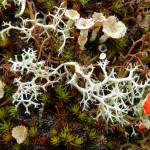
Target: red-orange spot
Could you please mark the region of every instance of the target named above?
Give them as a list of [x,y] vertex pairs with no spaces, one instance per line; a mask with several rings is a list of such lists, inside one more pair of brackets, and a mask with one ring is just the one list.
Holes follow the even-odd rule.
[[142,131],[146,129],[146,126],[143,124],[142,123],[139,127],[140,130]]
[[150,94],[148,94],[144,101],[143,105],[144,113],[148,115],[150,114]]

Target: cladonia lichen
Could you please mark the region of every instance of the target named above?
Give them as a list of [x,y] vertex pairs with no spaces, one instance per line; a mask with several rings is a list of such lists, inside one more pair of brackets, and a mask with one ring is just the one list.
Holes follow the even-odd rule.
[[[94,119],[98,119],[101,117],[109,121],[113,122],[117,122],[123,125],[129,122],[123,117],[130,112],[133,108],[128,105],[134,105],[135,101],[142,99],[144,92],[146,87],[150,85],[150,77],[143,83],[139,83],[139,76],[135,73],[139,67],[135,65],[130,64],[126,69],[128,73],[127,77],[121,78],[117,77],[117,74],[113,68],[109,74],[107,70],[107,66],[109,62],[107,59],[101,60],[97,63],[97,67],[101,70],[101,74],[103,75],[103,79],[100,80],[95,78],[93,75],[95,70],[94,66],[92,64],[88,66],[82,66],[78,64],[80,63],[74,62],[69,62],[63,63],[54,68],[53,66],[46,68],[44,61],[37,61],[36,56],[36,52],[30,47],[26,52],[24,49],[22,56],[22,60],[19,61],[16,55],[15,60],[9,59],[12,64],[11,70],[15,72],[20,72],[21,75],[25,74],[29,76],[28,81],[24,82],[22,77],[16,78],[14,82],[18,88],[16,92],[13,96],[13,103],[16,105],[16,109],[22,103],[26,109],[26,113],[30,113],[28,107],[33,104],[36,108],[39,104],[38,101],[38,97],[42,91],[46,91],[46,86],[54,86],[58,83],[65,77],[66,80],[65,83],[75,87],[82,95],[82,100],[80,103],[84,110],[90,109],[91,105],[95,105],[97,111],[93,117]],[[46,82],[43,85],[37,83],[40,81],[44,78]],[[68,66],[74,67],[74,72],[69,72]],[[84,86],[80,86],[78,82],[80,79],[84,82]]]

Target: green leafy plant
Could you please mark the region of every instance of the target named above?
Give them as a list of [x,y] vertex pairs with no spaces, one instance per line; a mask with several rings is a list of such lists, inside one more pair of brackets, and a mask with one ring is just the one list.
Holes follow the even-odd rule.
[[12,95],[14,87],[14,85],[12,84],[6,84],[4,89],[6,98],[8,98]]
[[90,132],[91,128],[89,126],[85,125],[84,127],[83,125],[83,130],[86,132]]
[[97,137],[98,134],[97,133],[95,129],[91,129],[91,130],[87,132],[88,136],[91,141],[94,141]]
[[21,150],[21,145],[16,144],[14,145],[13,146],[11,150]]
[[54,3],[52,0],[37,0],[38,6],[39,7],[42,9],[49,9],[49,11],[52,7],[53,9]]
[[83,121],[85,121],[87,117],[86,113],[84,112],[80,112],[78,118]]
[[76,146],[80,146],[83,142],[83,138],[82,137],[78,137],[78,135],[76,136],[75,137],[73,145]]
[[10,116],[15,117],[18,115],[18,112],[15,108],[15,106],[10,106],[8,112]]
[[62,141],[64,141],[65,145],[71,144],[73,142],[74,138],[73,134],[72,134],[69,132],[65,133],[67,132],[63,131],[60,133],[60,137],[62,138]]
[[60,144],[61,141],[59,136],[53,136],[50,138],[50,142],[51,144],[56,146]]
[[7,117],[7,110],[3,107],[1,108],[0,109],[0,119],[2,120]]
[[73,51],[68,51],[64,53],[64,57],[66,60],[67,61],[72,61],[74,59],[75,55]]
[[54,4],[52,0],[48,0],[50,1],[46,1],[46,4],[45,2],[44,6],[46,9],[50,9],[53,8]]
[[90,0],[79,0],[79,1],[83,7],[85,7],[89,1]]
[[120,0],[117,0],[113,2],[112,7],[111,7],[114,12],[118,14],[123,14],[126,10],[125,6],[124,5]]
[[63,85],[57,85],[55,89],[55,91],[57,94],[57,98],[59,98],[61,100],[68,101],[69,100],[71,96],[70,97],[68,90],[67,92],[67,88],[62,86]]
[[2,8],[2,4],[3,0],[0,0],[0,10]]
[[[4,48],[5,47],[9,47],[11,43],[10,44],[10,40],[6,37],[8,36],[4,35],[4,39],[1,39],[0,37],[0,47]],[[0,7],[1,9],[1,5]]]
[[8,142],[13,139],[12,138],[11,132],[8,131],[3,134],[3,138],[5,142]]
[[92,117],[88,117],[87,116],[86,121],[88,124],[92,124],[93,122],[93,118]]
[[5,132],[10,130],[12,126],[12,123],[11,125],[10,121],[5,122],[7,121],[3,121],[3,123],[0,123],[0,131]]
[[61,131],[60,136],[61,140],[65,143],[64,144],[68,146],[68,145],[79,146],[83,143],[83,138],[82,137],[78,137],[78,135],[73,135],[75,134],[71,133],[68,126],[64,127],[65,128]]
[[78,105],[73,105],[71,108],[71,110],[74,114],[78,114],[80,109],[80,106]]
[[29,137],[33,138],[37,136],[38,134],[38,128],[36,127],[31,127],[29,130]]
[[23,142],[23,146],[24,145],[27,147],[29,147],[31,143],[31,142],[30,138],[25,138],[27,139]]
[[44,103],[47,103],[50,99],[49,100],[49,95],[46,93],[42,93],[44,94],[41,94],[39,99]]
[[57,135],[58,131],[56,129],[52,129],[50,132],[51,135],[53,136]]
[[108,47],[108,50],[117,51],[125,50],[124,49],[126,46],[126,39],[127,38],[123,37],[119,39],[114,39],[116,40],[112,39],[108,40],[109,44],[110,43]]

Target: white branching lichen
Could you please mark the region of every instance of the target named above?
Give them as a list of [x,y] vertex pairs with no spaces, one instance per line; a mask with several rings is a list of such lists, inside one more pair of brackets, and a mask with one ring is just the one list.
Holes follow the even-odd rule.
[[[66,27],[66,23],[62,20],[62,18],[66,10],[66,8],[62,7],[63,3],[59,6],[61,7],[54,7],[55,9],[55,13],[53,14],[49,13],[46,15],[47,14],[42,14],[43,16],[43,18],[39,17],[40,15],[40,13],[35,11],[35,15],[34,19],[25,19],[20,16],[20,14],[17,14],[21,20],[20,26],[11,25],[13,24],[10,22],[4,22],[2,26],[3,26],[7,27],[0,31],[0,35],[3,41],[5,38],[5,34],[9,35],[9,31],[12,30],[16,30],[20,31],[21,34],[22,32],[22,36],[19,38],[26,40],[27,43],[30,39],[34,39],[33,31],[38,27],[44,30],[37,36],[42,37],[46,35],[47,35],[48,38],[50,38],[55,35],[56,36],[52,38],[55,38],[60,41],[61,45],[58,50],[58,55],[60,55],[64,49],[66,42],[67,38],[73,38],[69,36],[65,31]],[[47,23],[46,20],[48,18],[52,18],[52,23]],[[23,4],[23,0],[21,1]],[[33,23],[34,25],[34,26],[32,25]]]
[[[33,105],[36,107],[38,107],[37,97],[41,94],[40,89],[47,90],[45,89],[48,85],[52,85],[56,82],[58,82],[63,74],[59,73],[59,69],[61,66],[61,65],[57,68],[55,68],[55,69],[51,67],[48,71],[45,69],[44,68],[44,61],[36,62],[37,61],[36,56],[36,52],[29,48],[28,51],[23,50],[22,59],[23,60],[19,61],[16,55],[15,60],[14,62],[12,59],[9,60],[12,64],[11,70],[15,72],[19,72],[22,74],[20,75],[27,74],[31,74],[29,75],[34,77],[32,78],[30,77],[28,81],[29,82],[23,82],[22,77],[18,78],[15,78],[14,82],[18,87],[17,91],[13,96],[13,103],[16,103],[16,108],[21,104],[25,105],[26,111],[25,113],[29,113],[28,107],[32,104]],[[41,79],[45,79],[46,81],[47,82],[43,85],[38,84],[38,81]],[[31,79],[33,80],[30,80]]]
[[[83,108],[83,110],[88,110],[94,106],[95,110],[95,114],[92,114],[94,119],[102,118],[109,122],[109,121],[122,124],[122,125],[130,123],[126,120],[125,115],[132,111],[133,115],[136,114],[140,116],[141,113],[137,111],[137,108],[142,106],[138,104],[141,99],[143,99],[144,92],[147,87],[150,86],[150,78],[146,78],[145,82],[140,83],[140,77],[136,73],[140,68],[139,66],[131,64],[126,68],[126,76],[122,78],[118,78],[118,76],[114,69],[108,71],[107,66],[109,63],[105,56],[99,58],[102,59],[97,63],[96,67],[98,67],[100,71],[102,78],[100,79],[94,76],[95,72],[95,68],[92,64],[88,66],[82,66],[76,62],[69,62],[63,63],[56,67],[50,66],[51,67],[45,66],[45,61],[38,61],[36,52],[32,48],[28,48],[28,50],[25,50],[24,49],[20,59],[16,55],[14,60],[12,59],[8,60],[12,63],[11,69],[12,71],[20,73],[20,78],[15,78],[14,82],[17,88],[16,92],[13,95],[13,102],[17,108],[21,103],[25,108],[25,113],[30,113],[29,108],[30,104],[37,108],[39,104],[38,97],[42,92],[42,91],[46,91],[47,86],[54,86],[62,80],[66,79],[65,83],[75,87],[82,95],[81,105]],[[60,43],[58,50],[58,55],[62,53],[66,45],[66,39],[71,38],[69,33],[72,26],[68,28],[66,23],[63,18],[67,9],[68,8],[64,7],[62,2],[59,7],[54,7],[54,12],[46,14],[42,13],[42,15],[34,9],[35,13],[34,19],[25,19],[21,16],[25,10],[26,0],[14,0],[16,5],[21,6],[21,10],[19,14],[16,14],[16,17],[20,17],[21,20],[19,24],[15,26],[10,22],[4,22],[3,25],[5,27],[0,33],[2,40],[5,40],[5,34],[9,35],[9,30],[18,30],[21,34],[21,39],[28,41],[36,36],[43,39],[43,37],[56,39],[57,43]],[[127,29],[125,25],[114,16],[110,16],[106,20],[102,13],[98,18],[100,25],[92,34],[91,41],[95,40],[101,25],[102,25],[102,30],[105,34],[100,38],[100,44],[105,42],[108,37],[115,38],[120,38],[125,36]],[[88,31],[97,24],[96,18],[91,19],[79,18],[75,23],[75,28],[80,30],[80,36],[78,39],[78,43],[81,49],[85,50],[84,46],[88,40]],[[102,44],[98,48],[102,53],[108,49],[102,50]],[[34,32],[37,28],[41,29],[41,33]],[[8,1],[4,0],[2,5],[6,6]],[[74,72],[68,69],[70,66],[74,68]],[[78,81],[83,82],[82,87]],[[140,117],[142,118],[146,123],[147,119]],[[102,16],[102,21],[99,20]],[[51,19],[51,22],[46,21]],[[25,74],[26,78],[23,78]]]
[[[150,80],[148,77],[145,83],[139,83],[139,77],[136,73],[136,70],[139,69],[139,66],[135,66],[130,64],[126,70],[128,71],[128,75],[123,78],[118,78],[116,73],[113,68],[111,72],[112,73],[108,73],[106,68],[109,62],[105,59],[100,61],[97,65],[101,70],[101,74],[103,74],[103,79],[101,80],[95,79],[93,76],[95,70],[93,65],[87,66],[89,67],[81,66],[76,62],[67,62],[62,64],[55,68],[49,66],[48,70],[44,70],[44,61],[37,62],[36,57],[36,53],[29,47],[28,51],[24,51],[22,55],[22,60],[18,62],[17,56],[14,61],[11,58],[12,68],[11,66],[12,71],[19,72],[22,74],[32,74],[32,79],[30,76],[30,80],[26,82],[22,82],[22,78],[15,79],[16,87],[17,85],[18,89],[15,94],[14,92],[13,99],[14,97],[13,103],[17,104],[16,105],[16,109],[22,102],[26,109],[26,113],[30,113],[28,107],[33,104],[36,108],[39,105],[37,97],[41,94],[41,89],[46,90],[46,87],[50,85],[54,86],[55,83],[58,83],[65,75],[66,83],[70,85],[75,87],[82,95],[82,99],[81,104],[83,106],[83,110],[87,110],[90,109],[91,105],[95,105],[97,112],[93,118],[98,119],[101,117],[109,121],[113,122],[117,122],[123,125],[129,123],[124,117],[127,113],[133,109],[129,105],[135,104],[135,99],[137,101],[142,98],[146,87],[150,85]],[[70,72],[67,66],[73,66],[75,69],[73,73]],[[37,83],[42,79],[44,79],[47,81],[42,85]],[[83,83],[84,81],[84,85],[82,88],[78,82],[81,78]]]

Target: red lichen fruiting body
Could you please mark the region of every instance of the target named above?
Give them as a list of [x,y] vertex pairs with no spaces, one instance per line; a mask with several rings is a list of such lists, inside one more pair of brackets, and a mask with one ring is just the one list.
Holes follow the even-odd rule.
[[144,124],[140,124],[142,125],[139,125],[139,129],[142,131],[146,129],[146,126]]
[[149,115],[150,113],[150,92],[146,97],[143,104],[144,113],[147,115]]

